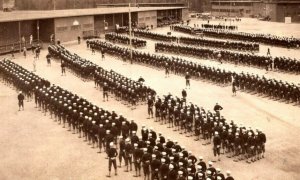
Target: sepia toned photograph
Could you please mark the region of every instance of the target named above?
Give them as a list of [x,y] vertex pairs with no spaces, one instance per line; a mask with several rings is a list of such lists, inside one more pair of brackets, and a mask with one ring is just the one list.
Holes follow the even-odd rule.
[[0,0],[0,180],[195,180],[300,180],[300,5],[300,0]]

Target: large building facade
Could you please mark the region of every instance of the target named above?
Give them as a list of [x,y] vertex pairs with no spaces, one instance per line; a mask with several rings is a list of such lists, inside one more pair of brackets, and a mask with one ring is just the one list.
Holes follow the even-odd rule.
[[[78,36],[82,37],[93,36],[95,35],[100,36],[107,32],[114,31],[117,25],[126,27],[129,23],[129,7],[128,0],[113,0],[117,4],[112,4],[107,0],[19,0],[10,0],[10,4],[11,12],[0,12],[0,52],[9,51],[12,45],[16,48],[20,49],[21,40],[25,39],[28,43],[30,35],[33,35],[34,39],[46,43],[50,41],[50,36],[54,35],[55,39],[63,42],[76,40]],[[130,10],[132,23],[136,26],[142,26],[157,27],[159,19],[167,19],[184,20],[188,20],[188,10],[182,2],[178,0],[139,0],[140,4],[131,4]],[[7,0],[0,0],[0,2],[7,3]],[[3,7],[7,7],[7,4],[2,4]],[[75,2],[76,5],[70,5]],[[14,5],[12,9],[12,1]]]
[[158,7],[165,6],[182,6],[188,3],[184,0],[0,0],[0,2],[3,1],[3,2],[13,4],[13,9],[18,10],[51,10],[74,9],[82,9],[87,8],[85,9],[95,8],[101,6],[122,6],[127,5],[130,3],[134,5],[135,4],[139,4],[139,6],[160,6]]
[[271,19],[272,21],[281,22],[300,22],[300,0],[279,0],[277,1],[271,0],[266,2],[266,15],[268,15]]
[[212,0],[211,5],[212,3],[212,14],[216,16],[220,16],[239,17],[244,17],[259,16],[263,16],[264,12],[264,4],[262,0]]
[[189,10],[192,12],[202,13],[205,12],[210,12],[211,10],[211,0],[189,0],[188,3]]
[[211,0],[211,5],[212,7],[211,11],[213,15],[218,16],[241,17],[269,17],[271,21],[282,22],[286,22],[287,19],[290,19],[291,22],[300,22],[300,0]]

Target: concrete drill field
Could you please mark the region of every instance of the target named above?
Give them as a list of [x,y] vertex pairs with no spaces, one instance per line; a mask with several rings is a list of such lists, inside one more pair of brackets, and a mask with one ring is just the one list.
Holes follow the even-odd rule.
[[[25,101],[25,111],[18,111],[17,102],[17,92],[11,87],[7,86],[0,82],[0,100],[1,104],[0,111],[1,122],[0,141],[0,179],[6,180],[17,179],[77,179],[106,179],[108,168],[108,163],[104,153],[99,154],[97,148],[92,148],[81,138],[61,126],[47,115],[45,116],[36,109],[33,101],[29,102]],[[221,161],[214,164],[215,167],[220,167],[223,172],[230,170],[234,178],[240,180],[266,180],[299,179],[300,173],[300,146],[299,137],[300,124],[299,119],[300,105],[296,106],[246,93],[239,92],[235,98],[231,96],[231,86],[223,87],[199,80],[191,80],[191,89],[187,89],[188,101],[192,102],[207,109],[212,110],[216,102],[222,105],[224,109],[222,113],[227,120],[232,120],[247,127],[260,128],[267,134],[266,152],[265,158],[250,164],[244,161],[235,162],[224,155],[221,156]],[[95,88],[92,81],[83,81],[69,71],[66,76],[61,76],[60,62],[52,59],[52,67],[47,67],[46,60],[47,49],[45,46],[41,53],[41,58],[37,62],[37,75],[47,79],[51,82],[83,97],[102,108],[122,114],[126,117],[135,119],[140,128],[143,123],[148,127],[153,127],[155,131],[160,132],[165,136],[177,141],[198,156],[203,156],[206,162],[213,158],[212,145],[203,146],[201,141],[195,141],[190,137],[186,137],[156,122],[152,119],[147,119],[147,105],[139,105],[134,111],[110,97],[108,102],[102,102],[102,92]],[[156,90],[159,96],[169,93],[180,96],[185,84],[184,77],[171,74],[169,78],[165,78],[164,71],[140,65],[126,63],[114,57],[106,55],[106,59],[102,61],[98,51],[95,56],[86,48],[85,41],[78,45],[74,42],[65,44],[67,49],[107,69],[112,69],[119,73],[136,80],[141,76],[145,79],[145,84]],[[242,22],[237,23],[240,31],[260,33],[266,33],[300,37],[300,24],[285,24],[269,22],[263,22],[251,19],[242,19]],[[226,63],[221,65],[214,61],[205,60],[183,56],[182,58],[212,66],[238,72],[242,71],[257,74],[299,84],[299,75],[276,72],[265,73],[263,69],[254,68],[243,66],[236,66]],[[296,57],[300,61],[300,50],[273,47],[262,45],[259,54],[266,54],[266,48],[271,47],[271,55]],[[33,70],[33,55],[29,51],[26,59],[19,53],[13,61],[29,70]],[[117,176],[112,175],[112,179],[132,179],[135,173],[126,173],[123,166]],[[154,53],[154,41],[147,39],[147,47],[139,50]],[[166,34],[169,28],[165,27],[152,30],[156,32]],[[184,34],[172,32],[175,36],[185,36]],[[196,20],[192,20],[191,25],[202,22]]]

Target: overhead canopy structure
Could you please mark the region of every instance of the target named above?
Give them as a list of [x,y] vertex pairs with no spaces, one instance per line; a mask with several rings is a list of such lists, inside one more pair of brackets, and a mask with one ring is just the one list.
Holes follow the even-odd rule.
[[[47,19],[53,18],[72,17],[79,16],[98,15],[107,14],[124,13],[128,13],[128,9],[125,7],[115,7],[111,8],[105,7],[107,8],[100,8],[82,9],[60,10],[35,11],[20,11],[4,12],[0,12],[0,22],[24,21],[26,20]],[[144,11],[161,10],[182,9],[186,8],[184,7],[135,7],[131,7],[131,12],[140,12]]]

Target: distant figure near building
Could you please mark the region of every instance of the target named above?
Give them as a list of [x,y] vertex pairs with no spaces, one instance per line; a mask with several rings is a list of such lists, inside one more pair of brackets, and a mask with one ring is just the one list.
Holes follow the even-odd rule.
[[81,42],[81,37],[79,36],[77,37],[78,43],[79,45]]
[[29,43],[32,47],[33,39],[33,35],[30,35],[29,42]]
[[35,58],[38,59],[39,59],[40,53],[41,48],[40,47],[38,44],[37,47],[35,49]]
[[19,112],[21,109],[21,107],[23,111],[24,109],[24,100],[25,98],[22,92],[23,91],[20,91],[18,96],[18,100]]
[[51,66],[51,56],[52,55],[48,54],[46,56],[47,61],[47,65],[50,66]]
[[23,55],[25,59],[27,55],[27,50],[25,46],[23,48]]
[[54,34],[51,34],[50,36],[50,40],[51,44],[55,44]]
[[21,42],[24,47],[26,42],[26,41],[24,36],[21,37]]
[[15,58],[14,53],[15,49],[13,45],[11,48],[11,56],[13,60]]

